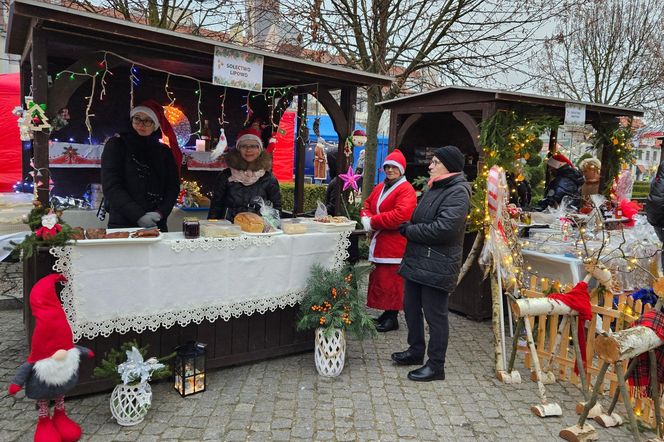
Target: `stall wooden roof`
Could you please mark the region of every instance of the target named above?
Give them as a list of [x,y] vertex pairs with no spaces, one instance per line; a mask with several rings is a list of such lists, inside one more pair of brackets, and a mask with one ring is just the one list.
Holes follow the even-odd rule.
[[21,54],[25,60],[30,51],[32,30],[35,25],[49,32],[48,51],[49,57],[79,58],[86,49],[93,51],[103,47],[107,50],[125,52],[128,48],[145,58],[141,60],[152,67],[166,69],[171,72],[210,81],[212,74],[212,63],[215,45],[264,56],[264,87],[275,87],[298,84],[317,83],[330,88],[348,86],[362,86],[376,84],[387,87],[392,81],[392,77],[368,73],[339,66],[314,62],[303,59],[166,30],[46,3],[28,0],[15,0],[10,7],[6,52],[13,54]]
[[643,110],[632,108],[614,106],[538,95],[525,93],[479,88],[455,86],[448,86],[428,91],[381,102],[377,104],[387,109],[400,109],[412,108],[417,111],[426,111],[426,107],[440,105],[465,105],[475,103],[520,104],[545,107],[551,109],[559,109],[564,112],[565,104],[570,103],[586,105],[586,113],[597,113],[605,115],[624,116],[643,116]]

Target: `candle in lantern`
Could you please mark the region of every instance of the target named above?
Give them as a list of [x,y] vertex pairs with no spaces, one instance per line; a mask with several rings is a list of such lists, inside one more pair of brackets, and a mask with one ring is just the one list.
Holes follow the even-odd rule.
[[205,152],[206,148],[206,141],[201,139],[197,139],[196,142],[196,151],[199,152]]

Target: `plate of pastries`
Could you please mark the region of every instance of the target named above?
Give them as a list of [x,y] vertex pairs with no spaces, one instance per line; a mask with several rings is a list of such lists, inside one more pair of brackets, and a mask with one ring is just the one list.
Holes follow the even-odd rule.
[[153,242],[161,240],[161,233],[158,228],[135,228],[117,229],[91,228],[85,229],[81,227],[74,227],[72,230],[72,239],[76,240],[76,244],[85,246],[103,244],[127,244]]

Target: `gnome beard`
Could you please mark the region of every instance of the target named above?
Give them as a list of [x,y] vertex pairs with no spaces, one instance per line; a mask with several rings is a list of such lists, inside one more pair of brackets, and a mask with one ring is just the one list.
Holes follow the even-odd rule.
[[61,386],[66,384],[72,380],[78,373],[81,352],[76,346],[68,351],[64,350],[58,350],[52,357],[41,360],[35,363],[33,368],[34,374],[40,381],[49,386]]

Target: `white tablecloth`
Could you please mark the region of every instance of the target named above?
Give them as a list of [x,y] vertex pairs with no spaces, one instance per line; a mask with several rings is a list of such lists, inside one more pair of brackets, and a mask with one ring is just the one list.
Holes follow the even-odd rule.
[[62,292],[63,305],[76,340],[119,332],[153,330],[178,323],[184,326],[192,322],[213,321],[221,317],[225,319],[294,305],[300,300],[312,265],[317,262],[328,268],[340,268],[348,255],[349,231],[331,233],[314,233],[301,235],[243,236],[236,238],[184,240],[181,233],[167,233],[159,242],[136,244],[107,244],[53,248],[50,252],[57,258],[54,270],[63,273],[68,279]]
[[535,251],[527,250],[522,250],[524,265],[531,268],[528,273],[537,275],[538,277],[560,282],[563,284],[570,284],[575,285],[585,276],[586,272],[580,259],[575,257],[568,257],[563,255],[547,254]]

